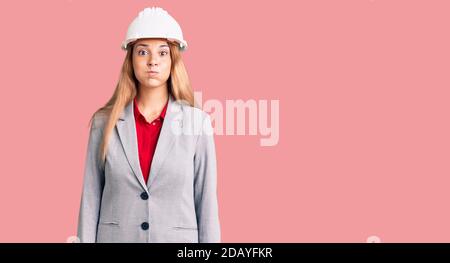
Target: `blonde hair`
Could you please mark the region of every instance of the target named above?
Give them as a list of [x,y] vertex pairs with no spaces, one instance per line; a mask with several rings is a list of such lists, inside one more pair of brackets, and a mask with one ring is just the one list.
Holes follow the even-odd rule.
[[[104,127],[103,128],[103,138],[100,146],[99,157],[103,164],[105,162],[108,144],[112,132],[124,108],[134,99],[137,94],[138,82],[134,74],[132,56],[135,42],[129,44],[127,48],[127,53],[122,66],[118,82],[112,96],[106,104],[95,112],[90,119],[89,124],[91,126],[94,118],[97,113],[102,114],[106,114],[108,117]],[[175,100],[182,100],[194,108],[194,97],[186,69],[182,60],[181,54],[177,44],[167,41],[170,49],[171,63],[171,69],[170,76],[167,82],[168,90],[169,94],[172,95]]]

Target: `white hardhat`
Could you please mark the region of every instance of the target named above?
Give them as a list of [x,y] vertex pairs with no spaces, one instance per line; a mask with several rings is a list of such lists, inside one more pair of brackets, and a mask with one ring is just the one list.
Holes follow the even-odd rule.
[[187,50],[187,42],[183,38],[182,30],[176,20],[163,9],[158,7],[152,7],[150,8],[146,8],[139,13],[139,14],[132,22],[129,26],[127,31],[126,38],[122,43],[122,49],[126,50],[128,44],[133,41],[143,38],[165,38],[168,40],[177,42],[181,51]]

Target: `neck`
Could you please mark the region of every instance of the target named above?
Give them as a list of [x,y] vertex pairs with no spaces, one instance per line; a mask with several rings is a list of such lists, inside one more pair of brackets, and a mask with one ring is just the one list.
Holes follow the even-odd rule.
[[157,87],[147,87],[140,85],[138,91],[136,99],[138,106],[142,113],[149,113],[160,112],[164,107],[167,102],[169,95],[168,91],[167,84]]

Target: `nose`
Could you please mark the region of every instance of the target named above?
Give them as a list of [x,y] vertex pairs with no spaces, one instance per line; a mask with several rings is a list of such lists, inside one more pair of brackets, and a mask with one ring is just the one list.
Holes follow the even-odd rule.
[[158,64],[158,62],[156,56],[151,56],[151,57],[148,62],[147,65],[150,67],[159,65]]

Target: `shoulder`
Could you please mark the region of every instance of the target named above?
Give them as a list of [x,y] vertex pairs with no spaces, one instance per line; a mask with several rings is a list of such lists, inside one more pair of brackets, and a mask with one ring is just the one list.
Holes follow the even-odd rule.
[[193,116],[197,117],[203,120],[204,119],[209,118],[209,114],[202,110],[202,109],[195,107],[185,105],[184,107],[184,111],[185,111]]
[[211,123],[211,119],[209,114],[201,109],[196,107],[193,107],[185,104],[181,106],[183,114],[182,113],[183,122],[186,127],[184,127],[185,131],[190,131],[189,134],[198,135],[212,135],[214,132],[214,130]]
[[176,107],[172,110],[177,111],[181,111],[179,110],[180,108],[183,113],[183,118],[186,120],[205,122],[206,121],[210,121],[210,117],[208,113],[199,108],[195,107],[186,104],[175,102]]
[[93,114],[91,127],[92,130],[96,130],[98,129],[103,130],[104,126],[105,126],[107,121],[108,121],[109,116],[107,113],[99,111]]

